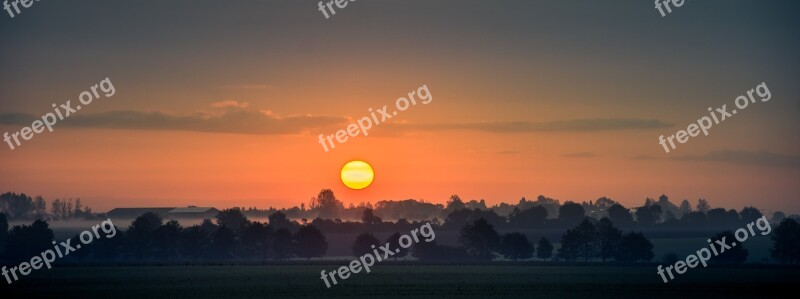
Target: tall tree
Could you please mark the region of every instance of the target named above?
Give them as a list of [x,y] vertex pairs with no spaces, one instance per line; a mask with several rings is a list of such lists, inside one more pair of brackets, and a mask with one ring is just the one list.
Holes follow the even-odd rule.
[[523,259],[528,259],[533,257],[534,250],[533,246],[525,235],[521,233],[509,233],[502,236],[500,250],[504,257],[510,259],[514,260]]
[[298,256],[309,259],[313,257],[320,257],[325,254],[328,248],[328,243],[321,231],[312,225],[307,225],[300,228],[295,236],[296,250]]
[[599,255],[603,262],[615,256],[620,249],[620,245],[622,240],[622,231],[616,228],[609,218],[602,218],[598,223],[596,227],[597,229],[599,244]]
[[742,210],[739,214],[742,222],[745,223],[750,223],[754,222],[759,218],[763,217],[762,213],[756,208],[751,206],[750,207],[746,207],[742,209]]
[[214,233],[211,238],[212,243],[210,245],[210,254],[212,258],[221,259],[229,259],[233,257],[233,251],[237,244],[236,239],[236,235],[234,231],[228,228],[224,225],[221,225]]
[[176,258],[179,254],[179,243],[183,228],[176,220],[172,220],[159,227],[153,234],[153,246],[155,257],[162,259],[171,259]]
[[553,250],[553,246],[547,238],[543,237],[539,240],[536,250],[536,254],[538,258],[545,260],[550,259],[552,256]]
[[268,226],[260,222],[255,221],[253,222],[248,222],[242,230],[240,238],[244,253],[244,255],[251,257],[261,257],[262,260],[265,260],[269,251],[269,245],[272,233]]
[[615,204],[608,208],[607,213],[608,211],[608,216],[612,222],[622,227],[629,227],[633,225],[633,219],[632,215],[629,210],[620,204]]
[[25,225],[15,226],[9,231],[7,241],[7,252],[6,256],[12,261],[18,262],[25,260],[30,260],[31,256],[38,254],[51,247],[51,242],[54,238],[53,232],[46,221],[37,219],[30,225]]
[[745,261],[748,255],[748,250],[743,247],[745,246],[732,246],[723,250],[720,245],[715,242],[724,239],[723,243],[730,244],[736,240],[732,231],[726,231],[717,234],[711,237],[711,243],[720,253],[711,257],[710,262],[721,263],[728,263],[739,264]]
[[785,218],[775,229],[771,237],[773,242],[773,246],[770,250],[771,257],[783,263],[788,263],[795,264],[800,262],[800,223],[791,218]]
[[485,219],[482,218],[475,221],[474,223],[466,225],[460,232],[459,239],[460,244],[465,248],[469,256],[475,259],[482,260],[491,260],[495,257],[493,253],[499,249],[501,238],[492,225],[488,223]]
[[648,261],[652,260],[654,258],[653,247],[652,243],[641,233],[631,232],[623,236],[620,249],[617,253],[615,260],[625,262]]
[[276,231],[273,237],[273,247],[272,251],[276,260],[282,260],[287,258],[291,256],[294,248],[293,239],[290,231],[285,228],[281,228]]
[[160,228],[163,223],[163,219],[157,214],[150,212],[148,212],[136,218],[131,224],[126,232],[128,237],[127,240],[129,243],[128,249],[133,253],[133,255],[140,258],[149,255],[153,251],[152,245],[153,233]]
[[241,233],[242,230],[248,222],[247,217],[245,216],[240,208],[231,208],[229,209],[225,209],[219,212],[216,216],[217,224],[221,226],[225,226],[230,229],[237,233]]
[[705,213],[711,208],[707,200],[702,198],[700,200],[699,198],[696,207],[696,209],[698,212]]
[[6,215],[4,213],[0,213],[0,260],[3,260],[4,257],[6,252],[6,248],[8,236],[8,223]]

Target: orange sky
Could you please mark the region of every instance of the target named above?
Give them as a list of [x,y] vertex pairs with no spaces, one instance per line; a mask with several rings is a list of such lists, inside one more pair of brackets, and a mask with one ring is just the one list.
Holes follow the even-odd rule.
[[[353,7],[329,21],[301,4],[247,4],[242,7],[166,7],[157,13],[129,4],[102,4],[131,11],[123,17],[80,18],[64,12],[79,9],[91,14],[94,7],[57,3],[39,8],[12,22],[4,19],[2,53],[15,53],[2,58],[0,133],[17,131],[50,110],[50,104],[76,98],[81,91],[108,76],[117,90],[111,99],[95,102],[57,125],[54,133],[39,134],[15,151],[0,145],[0,191],[26,192],[52,198],[79,197],[97,211],[126,206],[229,206],[286,207],[306,202],[323,188],[331,188],[344,203],[414,198],[440,203],[456,192],[464,199],[484,199],[491,204],[545,195],[562,200],[587,201],[606,195],[631,207],[665,192],[675,202],[707,198],[713,206],[741,209],[746,204],[772,211],[800,212],[800,139],[798,71],[800,40],[794,32],[796,4],[732,4],[712,27],[702,15],[684,14],[680,23],[653,18],[652,5],[529,3],[499,6],[476,2],[456,10],[446,4],[414,1],[404,6],[376,2]],[[713,127],[710,136],[694,138],[665,155],[657,136],[673,134],[706,114],[707,107],[732,106],[735,98],[764,81],[774,96]],[[326,153],[317,142],[317,134],[330,134],[422,85],[427,84],[434,100],[415,107]],[[371,163],[377,175],[372,187],[359,191],[346,190],[338,178],[341,165],[357,158]]]

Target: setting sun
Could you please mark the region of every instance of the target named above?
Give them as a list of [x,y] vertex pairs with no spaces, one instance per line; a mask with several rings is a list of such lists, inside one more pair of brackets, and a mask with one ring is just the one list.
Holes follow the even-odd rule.
[[341,179],[345,186],[352,189],[359,190],[368,187],[372,182],[374,178],[374,173],[372,167],[367,163],[363,161],[350,161],[342,167],[341,174]]

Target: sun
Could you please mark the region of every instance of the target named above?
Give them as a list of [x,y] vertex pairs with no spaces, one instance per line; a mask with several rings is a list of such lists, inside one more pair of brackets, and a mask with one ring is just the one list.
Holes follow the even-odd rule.
[[341,179],[345,186],[352,189],[357,190],[363,189],[369,186],[373,182],[374,174],[372,167],[368,163],[358,160],[347,162],[341,169]]

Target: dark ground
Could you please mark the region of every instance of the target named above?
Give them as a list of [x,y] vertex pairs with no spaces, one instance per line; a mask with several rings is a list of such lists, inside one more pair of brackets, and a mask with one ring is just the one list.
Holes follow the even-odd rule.
[[1,284],[0,298],[189,298],[193,299],[210,298],[645,298],[796,298],[796,295],[780,295],[800,286],[800,268],[753,266],[722,268],[691,269],[665,285],[658,275],[654,265],[634,266],[507,265],[376,265],[370,273],[356,273],[328,289],[319,277],[322,268],[330,272],[336,268],[336,264],[308,264],[303,265],[233,266],[142,266],[120,267],[62,267],[36,271],[9,286],[4,280]]

